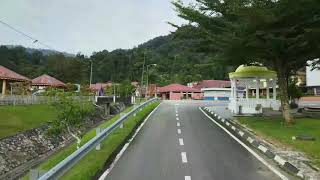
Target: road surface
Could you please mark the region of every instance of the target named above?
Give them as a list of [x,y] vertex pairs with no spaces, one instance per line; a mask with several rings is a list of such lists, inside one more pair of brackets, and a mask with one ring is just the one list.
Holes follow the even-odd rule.
[[258,180],[263,179],[268,180],[279,179],[279,178],[220,128],[207,118],[197,107],[204,105],[201,101],[164,101],[150,118],[111,171],[106,178],[108,180],[204,180],[230,180],[234,179],[239,180]]

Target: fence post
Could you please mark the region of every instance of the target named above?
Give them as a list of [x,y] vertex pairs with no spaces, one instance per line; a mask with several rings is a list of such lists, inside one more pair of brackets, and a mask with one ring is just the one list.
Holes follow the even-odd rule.
[[[101,128],[96,128],[96,136],[98,136],[101,132]],[[100,150],[101,148],[101,143],[100,143],[96,146],[96,150]]]

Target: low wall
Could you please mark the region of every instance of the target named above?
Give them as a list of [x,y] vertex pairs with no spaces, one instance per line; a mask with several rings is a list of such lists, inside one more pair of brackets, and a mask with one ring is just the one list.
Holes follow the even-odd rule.
[[71,136],[58,136],[50,137],[46,135],[46,131],[49,127],[45,124],[44,126],[26,131],[15,135],[0,139],[0,179],[11,179],[15,178],[16,172],[11,172],[16,168],[17,168],[24,164],[28,163],[32,163],[33,160],[38,159],[46,155],[50,152],[54,151],[62,147],[63,147],[71,141]]

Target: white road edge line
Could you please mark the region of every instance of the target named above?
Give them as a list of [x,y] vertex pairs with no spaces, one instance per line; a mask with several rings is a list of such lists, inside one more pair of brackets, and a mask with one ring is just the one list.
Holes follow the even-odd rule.
[[142,128],[148,120],[152,114],[156,111],[161,104],[161,103],[160,103],[144,120],[138,128],[133,135],[123,147],[120,152],[116,155],[116,157],[112,163],[111,164],[109,168],[100,176],[98,180],[105,180],[108,175],[114,167],[126,150],[130,144],[137,135]]
[[184,145],[184,142],[182,138],[179,138],[179,145],[182,146]]
[[191,176],[185,176],[185,178],[183,179],[187,180],[191,180]]
[[209,116],[199,107],[199,110],[213,122],[222,129],[235,140],[241,145],[249,152],[255,157],[262,163],[266,166],[273,172],[277,175],[283,180],[289,180],[288,178],[275,168],[267,162],[260,156],[254,151],[240,140],[231,133],[225,128]]
[[186,152],[181,152],[182,163],[187,163],[188,162]]
[[181,129],[177,129],[177,133],[180,134],[181,134]]

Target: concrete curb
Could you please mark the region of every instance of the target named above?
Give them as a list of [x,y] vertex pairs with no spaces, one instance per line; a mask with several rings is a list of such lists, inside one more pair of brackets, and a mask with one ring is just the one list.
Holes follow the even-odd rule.
[[201,107],[201,108],[207,115],[216,120],[220,124],[229,130],[230,130],[230,132],[236,136],[242,141],[247,144],[248,144],[256,149],[265,155],[265,156],[274,161],[283,169],[288,172],[293,174],[303,179],[304,179],[305,176],[303,175],[302,171],[295,166],[289,162],[285,160],[280,156],[276,154],[266,145],[262,142],[258,140],[255,136],[250,133],[247,132],[242,126],[235,122],[227,119],[223,118],[207,107]]

